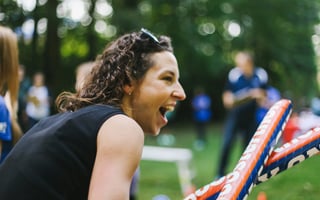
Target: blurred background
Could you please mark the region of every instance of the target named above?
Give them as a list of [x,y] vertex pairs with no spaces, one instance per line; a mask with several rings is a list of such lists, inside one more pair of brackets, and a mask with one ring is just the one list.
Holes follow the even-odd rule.
[[[25,67],[25,77],[30,78],[38,71],[44,72],[47,87],[53,100],[63,90],[74,90],[75,76],[75,69],[81,63],[95,59],[109,41],[129,31],[138,31],[142,27],[146,28],[157,35],[165,34],[171,37],[180,69],[181,81],[189,98],[180,104],[169,125],[163,132],[168,138],[147,138],[145,143],[149,145],[187,148],[193,150],[193,183],[197,188],[213,180],[221,141],[222,125],[226,113],[221,100],[221,96],[229,70],[234,67],[233,58],[235,52],[245,49],[254,52],[255,64],[265,69],[269,75],[269,83],[280,90],[283,97],[293,99],[295,110],[303,110],[310,107],[311,99],[319,95],[320,19],[319,0],[266,0],[262,1],[240,0],[121,0],[0,0],[0,24],[11,27],[19,36],[20,61]],[[258,187],[250,198],[255,199],[259,191],[264,191],[272,199],[318,199],[320,195],[320,184],[316,170],[320,165],[319,157],[311,159],[293,169]],[[162,163],[142,160],[138,199],[151,199],[158,194],[164,194],[173,199],[182,199],[180,188],[175,163]],[[192,123],[192,112],[191,99],[194,89],[201,86],[211,99],[212,118],[207,129],[207,146],[202,149],[194,148],[195,129]],[[235,148],[233,160],[238,160],[240,153],[240,148]],[[51,113],[55,112],[54,105]]]
[[[317,77],[317,51],[320,55],[320,40],[319,9],[318,1],[298,0],[268,0],[261,2],[242,0],[233,1],[219,0],[212,1],[206,0],[151,0],[147,1],[135,0],[49,0],[0,0],[0,23],[12,27],[20,37],[20,62],[26,66],[27,75],[31,76],[36,71],[43,71],[46,76],[46,82],[54,96],[64,90],[71,90],[74,85],[74,71],[77,65],[85,61],[92,60],[99,54],[108,42],[122,34],[145,27],[157,35],[162,34],[168,35],[172,38],[181,73],[181,81],[189,97],[197,84],[204,87],[213,100],[214,118],[219,119],[223,116],[224,110],[221,104],[221,92],[228,72],[233,66],[232,56],[236,51],[245,49],[254,51],[256,65],[266,69],[270,77],[270,83],[295,100],[296,104],[304,106],[307,99],[318,93]],[[191,112],[190,102],[184,101],[179,112]],[[187,117],[189,115],[182,114],[179,118]]]

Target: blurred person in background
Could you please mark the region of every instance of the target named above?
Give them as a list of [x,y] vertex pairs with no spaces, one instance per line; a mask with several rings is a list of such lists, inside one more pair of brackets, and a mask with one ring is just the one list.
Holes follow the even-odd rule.
[[25,133],[27,131],[28,127],[28,117],[26,113],[26,107],[28,94],[29,88],[30,88],[32,84],[29,78],[27,77],[26,76],[26,71],[25,66],[20,64],[19,71],[19,84],[18,103],[18,121],[20,125],[22,130]]
[[281,99],[281,95],[280,91],[276,88],[270,85],[266,87],[266,98],[265,98],[260,102],[259,103],[258,108],[256,114],[256,119],[258,124],[260,124],[270,108],[271,108],[273,104],[274,104]]
[[311,110],[314,115],[319,116],[320,116],[320,95],[316,96],[311,99]]
[[261,68],[255,67],[252,55],[248,52],[242,51],[235,54],[235,62],[236,66],[229,72],[226,85],[222,97],[223,103],[228,112],[227,115],[223,137],[222,147],[220,155],[220,159],[218,167],[217,177],[225,176],[229,160],[230,152],[234,144],[238,132],[240,135],[242,140],[243,150],[245,149],[253,135],[258,125],[256,118],[256,113],[259,103],[264,101],[266,97],[266,88],[268,80],[268,76],[265,70]]
[[33,79],[33,83],[31,87],[29,88],[28,92],[26,109],[26,113],[28,117],[28,129],[32,128],[34,125],[42,119],[50,115],[50,100],[48,88],[45,85],[45,78],[43,73],[39,72],[38,72],[34,74]]
[[179,71],[177,61],[173,53],[170,38],[164,36],[156,37],[147,30],[143,29],[138,32],[127,33],[109,44],[98,58],[88,78],[84,82],[81,90],[74,93],[64,92],[57,98],[56,103],[60,113],[42,120],[25,134],[0,167],[0,199],[72,199],[76,200],[87,199],[105,199],[128,200],[131,181],[141,158],[144,141],[144,134],[158,135],[161,128],[168,123],[166,113],[174,110],[177,102],[185,99],[185,93],[179,81]]
[[17,42],[17,38],[14,32],[10,29],[4,26],[0,26],[0,163],[4,160],[14,145],[22,135],[22,132],[18,123],[17,118],[17,110],[18,102],[17,104],[19,85],[18,73],[19,67],[18,49]]
[[197,150],[201,150],[205,147],[206,141],[206,127],[209,122],[210,121],[212,116],[211,107],[211,98],[205,93],[203,88],[201,87],[197,87],[194,92],[194,96],[192,100],[193,116],[196,128],[197,138],[195,142],[194,143],[194,148]]
[[81,64],[77,66],[76,71],[76,80],[75,87],[76,91],[80,91],[83,85],[86,78],[87,77],[88,77],[95,63],[91,61],[89,61],[87,62],[81,63]]

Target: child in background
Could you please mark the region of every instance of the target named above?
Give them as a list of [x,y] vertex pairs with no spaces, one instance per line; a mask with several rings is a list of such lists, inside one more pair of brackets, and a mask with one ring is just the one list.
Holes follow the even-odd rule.
[[29,129],[39,121],[43,118],[44,118],[50,115],[50,111],[49,94],[48,90],[44,83],[45,79],[43,73],[39,72],[34,75],[33,80],[33,84],[30,88],[28,92],[28,100],[26,108],[26,112],[28,116],[28,123]]
[[194,148],[197,150],[201,150],[205,147],[206,139],[206,127],[212,116],[211,107],[211,98],[204,92],[203,88],[199,88],[201,87],[195,89],[195,95],[192,101],[193,115],[197,133],[197,138],[194,144]]

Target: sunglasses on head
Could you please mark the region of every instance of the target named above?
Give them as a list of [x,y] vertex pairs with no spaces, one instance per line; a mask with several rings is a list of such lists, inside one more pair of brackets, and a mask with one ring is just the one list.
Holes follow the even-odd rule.
[[154,42],[158,44],[159,44],[159,41],[155,35],[154,35],[146,29],[142,28],[141,27],[141,32],[142,32],[140,37],[143,38],[148,38],[152,40]]

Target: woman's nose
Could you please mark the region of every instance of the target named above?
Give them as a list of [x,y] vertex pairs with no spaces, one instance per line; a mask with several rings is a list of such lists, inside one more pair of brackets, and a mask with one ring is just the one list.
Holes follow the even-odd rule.
[[180,83],[178,83],[177,88],[174,90],[173,95],[177,100],[181,101],[185,99],[186,97],[186,95],[183,88]]

